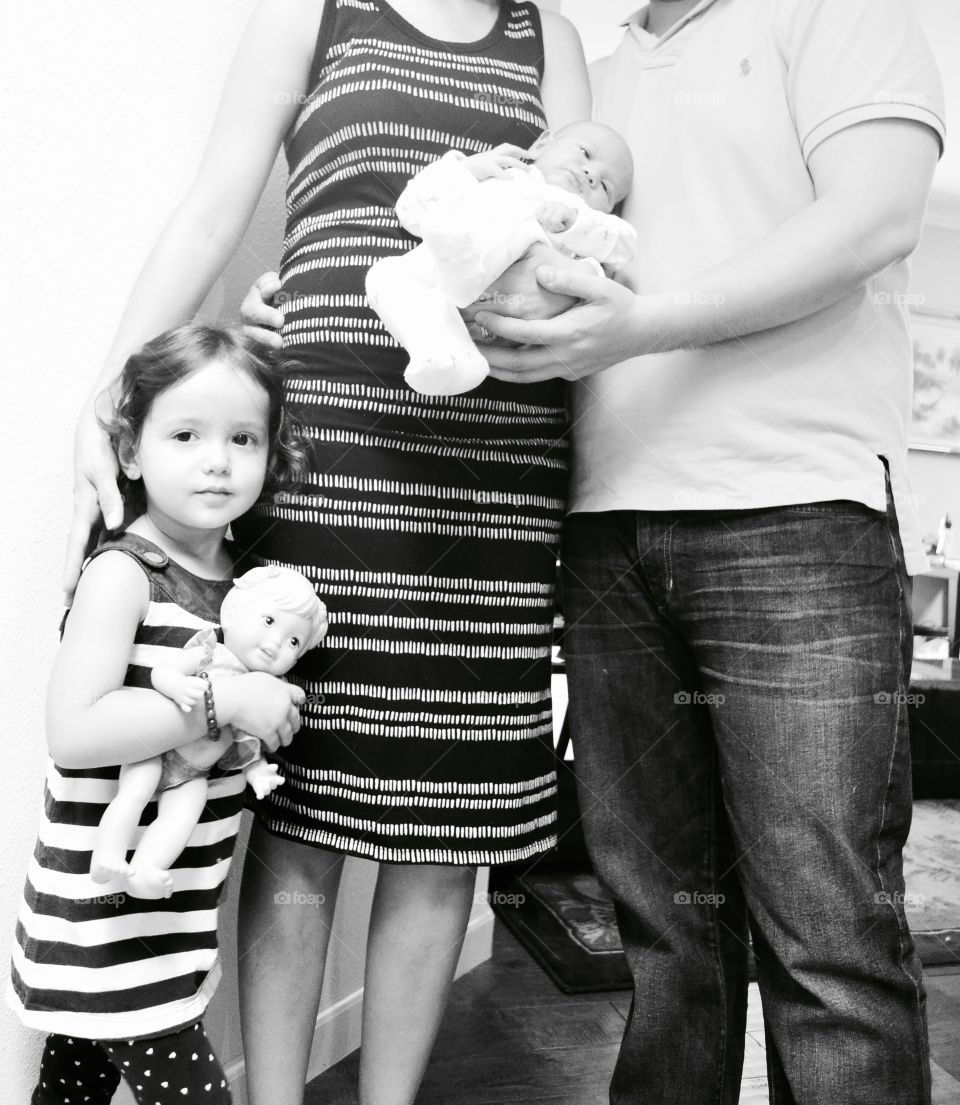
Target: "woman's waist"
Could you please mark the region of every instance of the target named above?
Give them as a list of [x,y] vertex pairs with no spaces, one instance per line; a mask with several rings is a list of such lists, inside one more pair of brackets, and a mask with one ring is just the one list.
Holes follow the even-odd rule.
[[402,375],[408,357],[401,349],[376,356],[361,348],[314,347],[291,350],[293,362],[285,381],[285,405],[316,440],[325,439],[324,431],[352,430],[391,435],[398,433],[419,440],[468,437],[500,442],[504,446],[538,439],[549,449],[566,436],[568,420],[564,386],[561,380],[523,386],[488,378],[479,387],[461,395],[423,395],[408,387]]

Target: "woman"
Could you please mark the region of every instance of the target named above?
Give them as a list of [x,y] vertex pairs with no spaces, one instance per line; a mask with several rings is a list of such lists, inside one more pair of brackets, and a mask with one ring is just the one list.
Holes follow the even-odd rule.
[[[120,523],[111,459],[95,416],[129,350],[195,311],[243,235],[282,140],[290,163],[288,231],[283,254],[284,339],[304,367],[288,384],[288,396],[314,440],[314,473],[303,493],[236,532],[263,559],[297,564],[313,578],[331,610],[333,630],[320,667],[299,669],[299,682],[325,700],[304,713],[305,732],[280,761],[288,785],[257,810],[241,900],[241,1007],[250,1105],[293,1105],[301,1101],[342,859],[351,853],[381,860],[368,943],[360,1091],[363,1105],[405,1105],[414,1099],[438,1025],[472,904],[475,866],[533,855],[553,843],[548,657],[553,568],[563,498],[563,401],[555,383],[523,389],[491,381],[470,396],[414,402],[402,381],[403,359],[362,299],[362,276],[373,259],[411,247],[391,208],[407,178],[452,145],[472,153],[504,141],[527,146],[542,128],[589,116],[589,93],[580,43],[568,22],[527,4],[476,0],[260,0],[240,45],[198,176],[154,249],[134,289],[111,353],[78,430],[78,515],[72,548],[77,563],[99,503],[109,525]],[[277,894],[310,893],[318,909],[277,908]]]

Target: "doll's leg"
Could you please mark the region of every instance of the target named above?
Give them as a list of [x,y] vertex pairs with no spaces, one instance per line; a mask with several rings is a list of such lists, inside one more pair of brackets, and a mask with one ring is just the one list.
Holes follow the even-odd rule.
[[90,874],[95,882],[104,883],[129,874],[130,868],[126,861],[127,852],[131,847],[143,810],[154,794],[160,778],[162,764],[160,756],[121,766],[117,794],[107,807],[101,819],[91,859]]
[[126,880],[127,889],[135,897],[152,899],[169,897],[173,889],[173,881],[169,869],[182,852],[198,822],[207,798],[207,781],[206,776],[192,779],[162,792],[159,796],[157,818],[145,829],[131,862],[131,871]]
[[368,299],[390,333],[410,354],[410,362],[405,372],[405,378],[411,387],[424,394],[458,394],[476,387],[489,373],[488,365],[471,340],[459,312],[440,285],[432,257],[423,247],[417,247],[406,255],[379,260],[367,271],[366,286]]

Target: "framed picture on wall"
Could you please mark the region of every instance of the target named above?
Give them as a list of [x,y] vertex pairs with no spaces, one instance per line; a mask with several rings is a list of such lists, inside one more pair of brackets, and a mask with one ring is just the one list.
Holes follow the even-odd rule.
[[942,452],[960,453],[960,316],[926,314],[911,313],[914,362],[913,405],[910,448]]

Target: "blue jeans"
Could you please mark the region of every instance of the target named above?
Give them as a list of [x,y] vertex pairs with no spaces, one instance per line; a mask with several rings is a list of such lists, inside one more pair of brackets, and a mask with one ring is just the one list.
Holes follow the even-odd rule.
[[840,501],[747,511],[581,513],[568,517],[564,539],[563,603],[571,717],[587,842],[599,876],[614,896],[622,939],[634,982],[634,998],[611,1088],[612,1105],[735,1105],[742,1068],[750,932],[764,1009],[771,1102],[781,1105],[919,1105],[930,1102],[925,992],[903,905],[902,850],[911,821],[910,759],[905,702],[912,648],[909,588],[892,504],[886,516],[856,503]]

